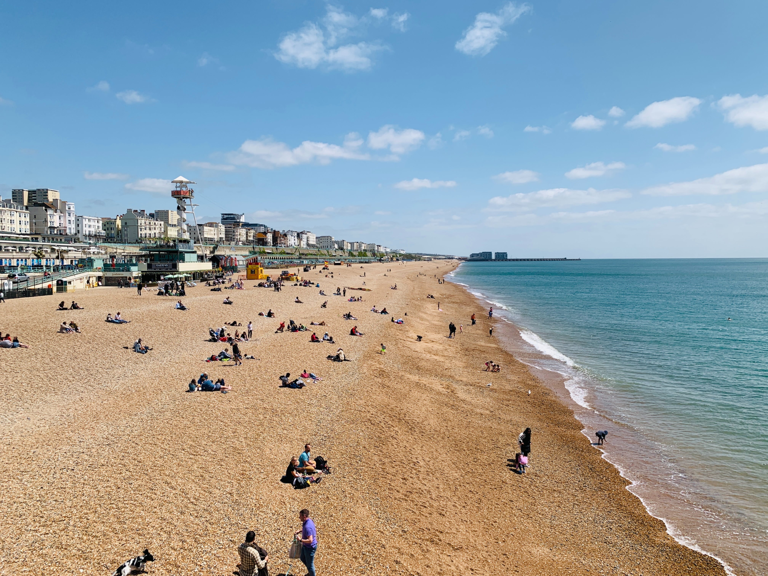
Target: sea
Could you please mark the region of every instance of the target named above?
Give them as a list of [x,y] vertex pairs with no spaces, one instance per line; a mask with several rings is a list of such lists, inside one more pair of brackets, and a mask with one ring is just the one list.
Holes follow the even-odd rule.
[[768,259],[662,259],[654,260],[594,260],[534,262],[464,262],[448,278],[465,286],[502,320],[495,332],[509,350],[560,393],[584,426],[585,441],[595,442],[595,430],[608,430],[607,442],[597,449],[632,483],[628,489],[642,501],[650,513],[665,522],[668,532],[681,543],[718,558],[732,575],[768,575]]

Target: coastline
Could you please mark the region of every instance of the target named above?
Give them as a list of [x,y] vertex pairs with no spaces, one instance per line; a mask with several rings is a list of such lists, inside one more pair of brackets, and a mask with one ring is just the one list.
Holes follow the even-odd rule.
[[[500,327],[499,338],[501,347],[526,366],[534,377],[546,384],[573,413],[574,417],[581,425],[581,431],[588,442],[593,443],[594,430],[619,427],[631,436],[636,436],[635,447],[640,443],[647,444],[647,440],[641,439],[636,431],[628,429],[626,424],[614,421],[600,412],[587,401],[587,391],[570,384],[569,376],[552,366],[552,359],[573,368],[573,361],[546,342],[537,334],[519,326],[512,320],[498,315],[496,326]],[[613,441],[610,447],[604,448],[595,447],[603,459],[614,467],[627,484],[626,489],[640,501],[648,514],[664,523],[666,532],[681,545],[694,551],[712,558],[718,562],[729,576],[735,576],[736,572],[726,561],[715,554],[704,549],[674,525],[672,520],[664,515],[662,500],[656,501],[652,495],[640,493],[641,482],[616,459],[616,454],[611,452],[611,448],[616,449]],[[502,315],[507,309],[505,304],[492,300],[477,288],[455,279],[454,274],[461,264],[447,276],[448,280],[466,290],[482,307],[494,306],[495,311],[502,310]],[[658,456],[652,451],[645,447],[647,461]]]
[[[252,288],[227,294],[194,287],[184,300],[189,312],[172,311],[174,300],[107,287],[76,294],[85,309],[77,318],[85,333],[76,336],[56,335],[55,295],[6,304],[3,328],[32,343],[30,350],[3,350],[8,372],[17,375],[6,389],[0,419],[5,423],[0,440],[12,447],[0,457],[5,474],[0,480],[0,536],[12,543],[3,550],[4,570],[36,574],[77,565],[86,574],[101,574],[148,547],[158,560],[149,568],[151,574],[230,574],[236,562],[235,548],[249,527],[274,559],[271,572],[285,572],[288,541],[300,507],[312,509],[322,547],[315,562],[322,573],[477,574],[725,574],[718,561],[678,544],[626,488],[629,483],[585,440],[581,425],[561,399],[491,337],[476,298],[458,285],[436,282],[456,264],[431,262],[334,268],[336,279],[325,279],[319,270],[307,274],[330,294],[336,286],[369,287],[361,304],[319,295],[317,289],[287,286],[281,293]],[[222,347],[205,342],[207,328],[234,319],[254,322],[254,340],[241,348],[259,358],[238,368],[203,363],[204,358]],[[335,471],[318,486],[297,492],[278,482],[289,459],[309,440]],[[291,318],[303,323],[322,319],[353,362],[333,365],[324,358],[337,347],[308,343],[308,333],[274,334],[277,322]],[[515,454],[517,434],[528,425],[534,429],[531,467],[526,475],[516,475],[505,464]],[[229,395],[184,393],[186,381],[204,370],[235,387]],[[302,390],[277,390],[277,375],[307,369],[324,378]],[[155,349],[144,358],[121,348],[140,335]],[[132,323],[124,326],[107,325],[102,318],[117,306]],[[351,323],[339,319],[348,310],[356,314],[363,339],[347,336]],[[402,326],[369,311],[373,303],[406,320]],[[490,358],[502,364],[502,373],[484,373],[482,364]],[[464,325],[456,340],[446,338],[449,321]],[[267,321],[255,314],[273,307],[278,317]],[[223,296],[231,295],[236,305],[221,307]],[[468,326],[472,311],[478,315],[478,327]],[[376,354],[382,341],[388,353]]]

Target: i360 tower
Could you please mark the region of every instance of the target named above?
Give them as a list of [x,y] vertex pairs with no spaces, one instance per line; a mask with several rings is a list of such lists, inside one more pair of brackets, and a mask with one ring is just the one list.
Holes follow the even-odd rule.
[[[201,244],[194,208],[196,206],[193,202],[194,194],[194,190],[188,186],[195,183],[181,176],[171,181],[175,186],[171,193],[172,197],[177,201],[178,224],[182,238],[190,239],[194,244],[196,240]],[[191,212],[193,217],[194,225],[194,234],[189,234],[186,218],[187,212]]]

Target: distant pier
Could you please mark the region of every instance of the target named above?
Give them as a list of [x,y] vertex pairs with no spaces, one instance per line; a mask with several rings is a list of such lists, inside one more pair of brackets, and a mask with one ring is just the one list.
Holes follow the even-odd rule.
[[486,258],[470,258],[465,261],[474,262],[544,262],[555,261],[559,262],[568,261],[581,261],[581,258],[506,258],[502,259]]

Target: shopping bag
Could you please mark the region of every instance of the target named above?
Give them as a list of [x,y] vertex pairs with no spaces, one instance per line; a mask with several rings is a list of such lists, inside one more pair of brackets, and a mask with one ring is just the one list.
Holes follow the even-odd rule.
[[289,559],[299,559],[301,555],[301,550],[302,544],[298,539],[294,538],[294,540],[289,550]]

